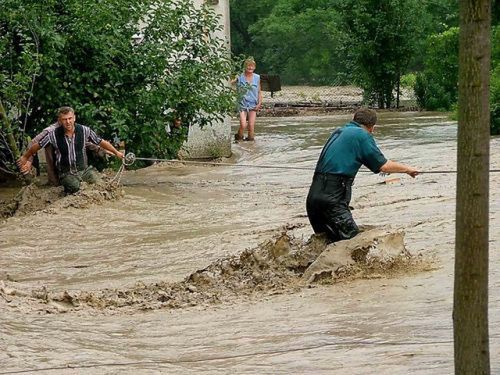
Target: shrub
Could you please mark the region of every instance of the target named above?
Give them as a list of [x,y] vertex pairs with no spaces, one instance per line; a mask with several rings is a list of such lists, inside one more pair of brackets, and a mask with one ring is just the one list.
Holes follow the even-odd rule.
[[417,75],[414,73],[409,73],[407,74],[406,74],[401,77],[400,84],[401,87],[407,89],[413,89],[415,88],[416,80]]
[[219,18],[208,4],[198,7],[190,0],[106,0],[48,0],[41,2],[26,0],[3,0],[0,15],[0,102],[4,104],[19,145],[24,122],[28,133],[35,134],[55,119],[55,110],[61,105],[69,105],[75,108],[78,122],[89,125],[108,140],[114,132],[127,143],[127,149],[141,156],[170,157],[175,156],[187,133],[182,131],[175,140],[164,131],[165,123],[172,123],[175,118],[181,118],[184,124],[197,124],[204,126],[220,120],[233,109],[235,97],[227,83],[233,67],[224,40],[213,36],[220,29]]
[[426,56],[424,60],[424,71],[417,75],[415,85],[415,94],[419,105],[428,110],[439,110],[446,111],[450,110],[457,101],[458,95],[458,38],[459,30],[456,26],[442,33],[433,35],[428,39]]

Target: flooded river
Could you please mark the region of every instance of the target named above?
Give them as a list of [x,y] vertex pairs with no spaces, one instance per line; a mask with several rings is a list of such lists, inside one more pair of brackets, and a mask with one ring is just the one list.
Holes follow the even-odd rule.
[[[233,296],[217,303],[203,303],[179,308],[93,309],[54,313],[17,297],[14,305],[1,297],[0,374],[31,373],[37,369],[44,374],[243,374],[453,374],[452,302],[453,297],[455,174],[423,174],[414,179],[402,174],[398,183],[384,184],[384,177],[360,171],[353,192],[353,215],[359,224],[383,226],[404,230],[406,247],[413,256],[433,260],[430,270],[388,277],[384,275],[269,293]],[[256,142],[233,144],[232,166],[157,165],[137,171],[127,171],[122,178],[125,197],[84,208],[72,208],[13,217],[0,224],[0,280],[19,289],[70,293],[133,288],[161,283],[179,283],[189,275],[225,257],[235,256],[272,238],[287,228],[294,237],[306,241],[312,234],[305,212],[305,200],[317,157],[332,128],[348,121],[351,115],[258,119]],[[441,114],[423,113],[382,113],[374,136],[387,157],[425,170],[456,170],[456,125]],[[500,375],[500,173],[490,177],[490,345],[492,373]],[[500,169],[500,138],[491,139],[491,169]],[[304,169],[281,169],[263,168],[271,165],[297,167]]]

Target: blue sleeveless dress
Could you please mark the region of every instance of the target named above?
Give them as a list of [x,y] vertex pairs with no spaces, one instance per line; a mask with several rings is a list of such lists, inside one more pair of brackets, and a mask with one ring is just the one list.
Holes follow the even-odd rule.
[[249,111],[255,109],[258,103],[258,98],[260,83],[260,75],[253,73],[253,78],[251,83],[249,84],[246,80],[245,74],[243,72],[238,78],[237,85],[244,95],[241,100],[239,104],[239,112],[244,111]]

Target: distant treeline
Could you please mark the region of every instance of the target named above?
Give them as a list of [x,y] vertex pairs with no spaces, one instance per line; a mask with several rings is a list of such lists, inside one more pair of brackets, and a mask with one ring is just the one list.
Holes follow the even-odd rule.
[[[394,105],[394,92],[401,86],[415,88],[421,106],[430,109],[451,110],[456,102],[458,74],[458,37],[459,9],[457,0],[231,0],[231,36],[232,52],[237,56],[253,56],[257,62],[259,72],[280,75],[282,83],[292,85],[330,85],[355,84],[365,89],[365,98],[382,109]],[[498,67],[500,42],[497,24],[500,17],[500,2],[492,1],[492,75],[492,86],[497,85],[497,89],[500,81]]]

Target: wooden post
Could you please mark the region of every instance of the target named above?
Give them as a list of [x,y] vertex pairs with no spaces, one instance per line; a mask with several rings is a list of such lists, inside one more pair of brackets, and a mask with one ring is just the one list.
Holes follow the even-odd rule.
[[489,146],[490,142],[489,107],[490,34],[491,0],[460,0],[459,92],[458,111],[459,123],[458,132],[456,225],[454,302],[453,313],[455,374],[490,374],[488,319],[488,292],[489,188]]

